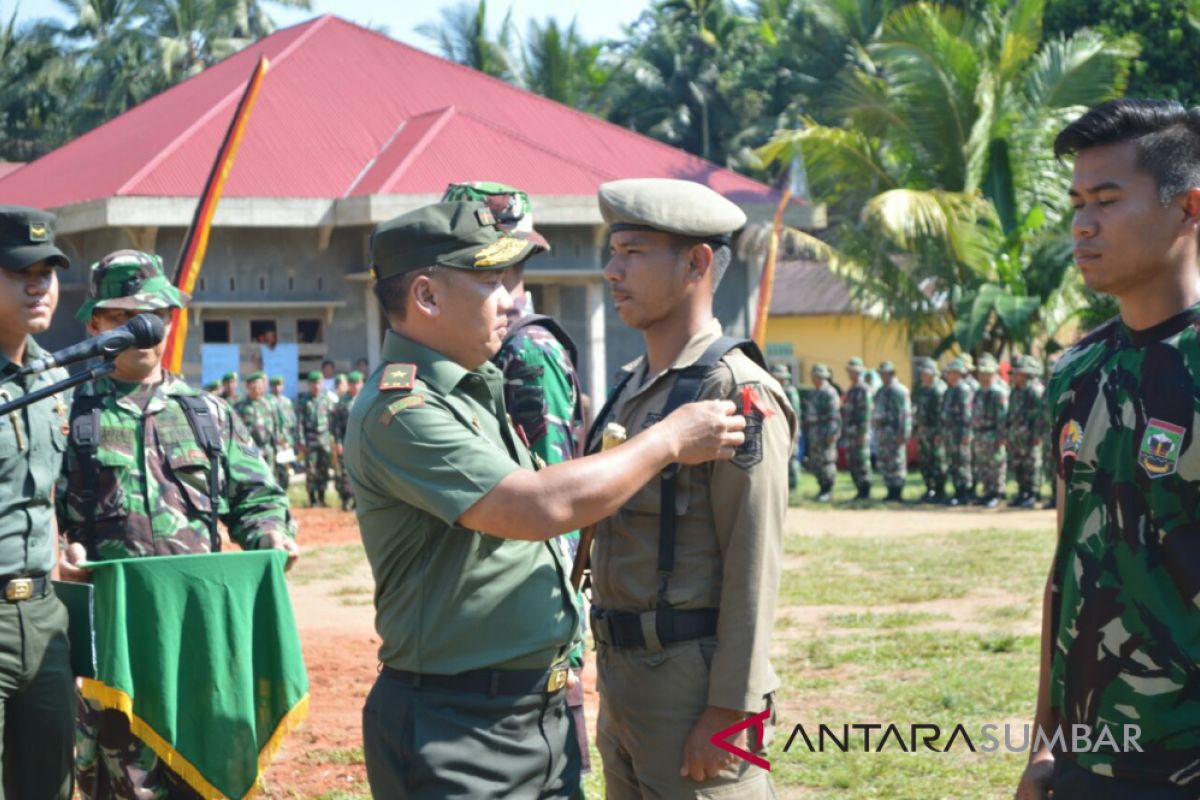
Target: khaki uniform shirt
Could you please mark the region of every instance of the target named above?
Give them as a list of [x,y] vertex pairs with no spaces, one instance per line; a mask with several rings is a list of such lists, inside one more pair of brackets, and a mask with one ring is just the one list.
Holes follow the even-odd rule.
[[[53,489],[61,467],[66,441],[67,414],[72,394],[68,391],[39,401],[0,418],[0,576],[48,574],[53,567],[52,520],[54,513],[52,501]],[[16,377],[21,367],[0,355],[0,402],[7,402],[66,378],[66,371],[56,368],[33,376]],[[26,339],[26,360],[32,360],[46,354],[31,337]]]
[[[718,640],[711,667],[707,704],[732,709],[761,711],[762,698],[780,685],[768,659],[779,586],[787,496],[787,465],[798,422],[778,382],[739,350],[733,350],[712,369],[702,385],[700,399],[732,399],[747,417],[747,441],[734,460],[681,467],[677,477],[675,566],[666,597],[672,607],[682,609],[719,608]],[[606,610],[645,612],[656,608],[658,591],[657,558],[660,524],[660,481],[656,475],[612,516],[597,525],[591,557],[595,605]],[[678,372],[693,363],[723,332],[715,319],[689,341],[669,370],[647,379],[644,356],[625,367],[635,373],[614,402],[610,415],[598,425],[614,420],[625,427],[630,438],[659,420]],[[744,388],[752,390],[768,416],[745,404]]]
[[566,657],[581,617],[569,584],[570,568],[556,543],[505,539],[460,527],[457,519],[516,468],[534,469],[533,460],[514,432],[503,408],[503,374],[490,362],[470,371],[428,348],[388,330],[384,343],[381,364],[366,381],[348,419],[344,460],[356,497],[358,522],[375,579],[376,627],[382,639],[379,659],[392,668],[422,673],[451,674],[482,668],[520,669],[547,668]]

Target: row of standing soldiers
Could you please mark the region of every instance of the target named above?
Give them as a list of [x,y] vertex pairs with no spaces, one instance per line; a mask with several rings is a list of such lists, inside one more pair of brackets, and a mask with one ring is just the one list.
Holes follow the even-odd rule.
[[335,394],[325,390],[322,373],[314,371],[307,375],[308,391],[300,396],[295,405],[284,393],[284,380],[280,375],[270,378],[270,394],[264,372],[255,372],[246,378],[246,395],[231,401],[282,487],[288,488],[292,466],[302,457],[306,476],[306,487],[310,506],[324,506],[330,476],[333,471],[342,510],[348,510],[355,504],[347,475],[340,465],[350,408],[363,383],[363,374],[358,370],[347,373],[345,381],[338,381],[337,385],[346,389]]
[[[1044,402],[1043,368],[1040,360],[1028,355],[1015,358],[1011,386],[1000,376],[995,358],[985,353],[974,365],[969,354],[951,359],[942,370],[930,357],[916,360],[919,383],[912,392],[896,378],[893,362],[886,361],[877,368],[882,385],[874,389],[867,383],[863,360],[853,357],[846,366],[850,387],[842,394],[832,382],[832,373],[825,364],[815,364],[811,372],[814,389],[802,402],[785,365],[775,369],[803,420],[805,467],[818,479],[818,502],[831,500],[840,446],[845,450],[847,465],[859,499],[870,498],[872,464],[883,480],[889,501],[900,501],[907,474],[909,440],[916,439],[918,467],[926,487],[920,501],[953,505],[978,504],[993,509],[1004,499],[1008,474],[1013,473],[1018,489],[1009,506],[1035,508],[1044,477],[1043,464],[1049,462],[1048,411]],[[798,465],[793,465],[792,486],[797,480]],[[954,492],[947,495],[947,482]]]

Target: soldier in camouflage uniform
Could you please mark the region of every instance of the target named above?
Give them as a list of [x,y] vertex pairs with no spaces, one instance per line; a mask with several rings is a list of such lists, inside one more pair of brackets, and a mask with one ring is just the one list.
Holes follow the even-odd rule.
[[886,500],[898,502],[902,500],[902,492],[907,474],[907,446],[912,427],[912,416],[909,390],[895,376],[895,367],[891,361],[885,361],[878,367],[883,384],[875,394],[872,424],[875,440],[877,470],[883,477],[887,492]]
[[[258,448],[263,458],[274,473],[275,469],[275,455],[280,436],[278,416],[276,406],[266,394],[266,376],[259,370],[247,376],[245,384],[246,395],[233,406]],[[281,484],[286,489],[287,484]]]
[[948,386],[942,401],[938,441],[946,452],[948,475],[955,495],[947,501],[949,506],[958,506],[971,502],[973,490],[973,435],[971,411],[975,394],[966,379],[966,366],[961,358],[955,358],[948,362],[943,372]]
[[944,396],[947,390],[945,382],[941,379],[936,363],[930,358],[922,358],[917,362],[918,383],[912,394],[913,414],[913,427],[918,443],[918,462],[926,489],[921,501],[928,503],[942,503],[945,499],[946,465],[946,453],[941,437],[941,410]]
[[222,378],[220,387],[219,396],[232,406],[237,402],[239,398],[238,391],[239,377],[236,372],[231,371],[225,373]]
[[331,432],[331,418],[333,410],[333,402],[323,387],[323,378],[321,372],[313,371],[308,374],[309,392],[300,398],[298,413],[298,438],[305,450],[305,460],[306,483],[310,507],[326,506],[325,496],[329,477],[333,447]]
[[[151,349],[125,351],[117,357],[115,372],[76,392],[71,409],[72,431],[56,493],[58,527],[67,544],[60,568],[65,579],[86,580],[84,561],[210,552],[214,547],[215,516],[223,523],[231,539],[246,549],[279,548],[290,552],[289,565],[298,554],[287,501],[246,428],[226,402],[193,389],[161,366],[164,342]],[[126,715],[80,698],[75,762],[79,789],[83,798],[116,798],[120,800],[162,800],[201,796],[156,756],[151,748],[132,734]],[[92,335],[117,327],[139,312],[157,313],[169,326],[170,310],[184,305],[187,298],[166,279],[157,255],[125,250],[111,254],[93,266],[89,295],[78,315]],[[202,445],[188,408],[192,401],[201,403],[216,426],[216,464]],[[219,469],[215,498],[211,493],[210,470]],[[88,436],[78,434],[79,428],[93,428]]]
[[[1035,729],[1064,731],[1068,746],[1034,748],[1016,797],[1064,800],[1192,800],[1200,795],[1200,607],[1200,542],[1197,524],[1200,501],[1200,374],[1200,280],[1196,273],[1200,224],[1200,113],[1177,102],[1121,98],[1095,106],[1060,132],[1053,145],[1057,158],[1075,156],[1071,193],[1074,254],[1087,289],[1116,296],[1120,315],[1094,330],[1057,360],[1048,389],[1054,459],[1059,483],[1058,541],[1044,596],[1040,675]],[[1086,730],[1092,746],[1071,746],[1071,731]],[[1132,728],[1137,747],[1126,744]]]
[[[771,373],[780,383],[783,388],[786,397],[796,415],[797,419],[803,419],[803,406],[799,391],[793,383],[791,369],[787,364],[777,363],[772,368]],[[788,491],[794,490],[799,483],[800,467],[798,456],[798,448],[794,448],[793,455],[789,460]]]
[[849,472],[857,490],[856,499],[868,499],[870,495],[870,427],[872,418],[873,394],[863,379],[864,365],[860,357],[852,357],[847,365],[849,385],[842,402],[842,433],[846,448]]
[[1031,355],[1018,357],[1013,376],[1014,385],[1010,393],[1007,422],[1007,440],[1011,462],[1019,493],[1009,502],[1010,507],[1035,508],[1042,480],[1042,455],[1045,438],[1045,421],[1044,388],[1040,379],[1042,368],[1040,361]]
[[1005,493],[1006,482],[1007,452],[1005,439],[1008,402],[1008,395],[997,377],[998,366],[992,354],[984,353],[977,361],[977,373],[981,388],[974,398],[972,406],[973,464],[975,476],[983,491],[977,502],[988,509],[997,507]]
[[[291,449],[294,460],[297,445],[296,436],[297,419],[291,399],[284,393],[285,381],[282,375],[271,376],[269,383],[270,391],[269,399],[272,403],[276,416],[276,428],[278,436],[275,449],[277,456],[280,450]],[[281,463],[277,460],[275,466],[276,480],[286,493],[290,482],[292,464]]]
[[981,385],[975,375],[976,367],[973,357],[969,352],[962,352],[959,357],[964,365],[965,370],[963,374],[964,379],[971,390],[973,396],[979,392]]
[[830,502],[837,469],[837,443],[841,429],[840,397],[830,382],[831,372],[825,364],[819,363],[812,368],[811,377],[815,388],[804,405],[804,426],[806,446],[805,460],[807,469],[817,478],[819,486],[818,494],[815,499],[819,502]]
[[362,388],[364,376],[361,372],[354,370],[346,375],[346,392],[340,396],[335,406],[331,419],[331,427],[335,440],[338,459],[337,486],[342,511],[348,511],[355,502],[350,481],[342,460],[347,423],[352,405]]

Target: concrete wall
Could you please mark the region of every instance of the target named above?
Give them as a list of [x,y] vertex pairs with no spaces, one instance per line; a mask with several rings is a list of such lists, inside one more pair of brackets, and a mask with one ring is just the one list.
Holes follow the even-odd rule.
[[833,372],[835,382],[846,389],[845,365],[854,355],[863,358],[868,368],[875,368],[886,359],[895,363],[897,377],[909,387],[913,387],[912,348],[903,327],[893,323],[883,323],[863,315],[836,315],[771,317],[768,322],[766,336],[768,350],[774,349],[772,345],[791,344],[795,359],[804,375],[797,375],[797,383],[810,384],[809,371],[816,362],[826,363]]

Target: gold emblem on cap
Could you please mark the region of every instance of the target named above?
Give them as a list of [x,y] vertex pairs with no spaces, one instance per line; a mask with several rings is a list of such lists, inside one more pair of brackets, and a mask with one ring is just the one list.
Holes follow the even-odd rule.
[[511,237],[504,237],[490,244],[475,253],[473,266],[477,268],[492,267],[509,261],[517,256],[525,249],[527,244],[524,240]]
[[31,242],[46,242],[49,238],[49,229],[47,224],[43,223],[30,223],[29,228],[29,238]]

